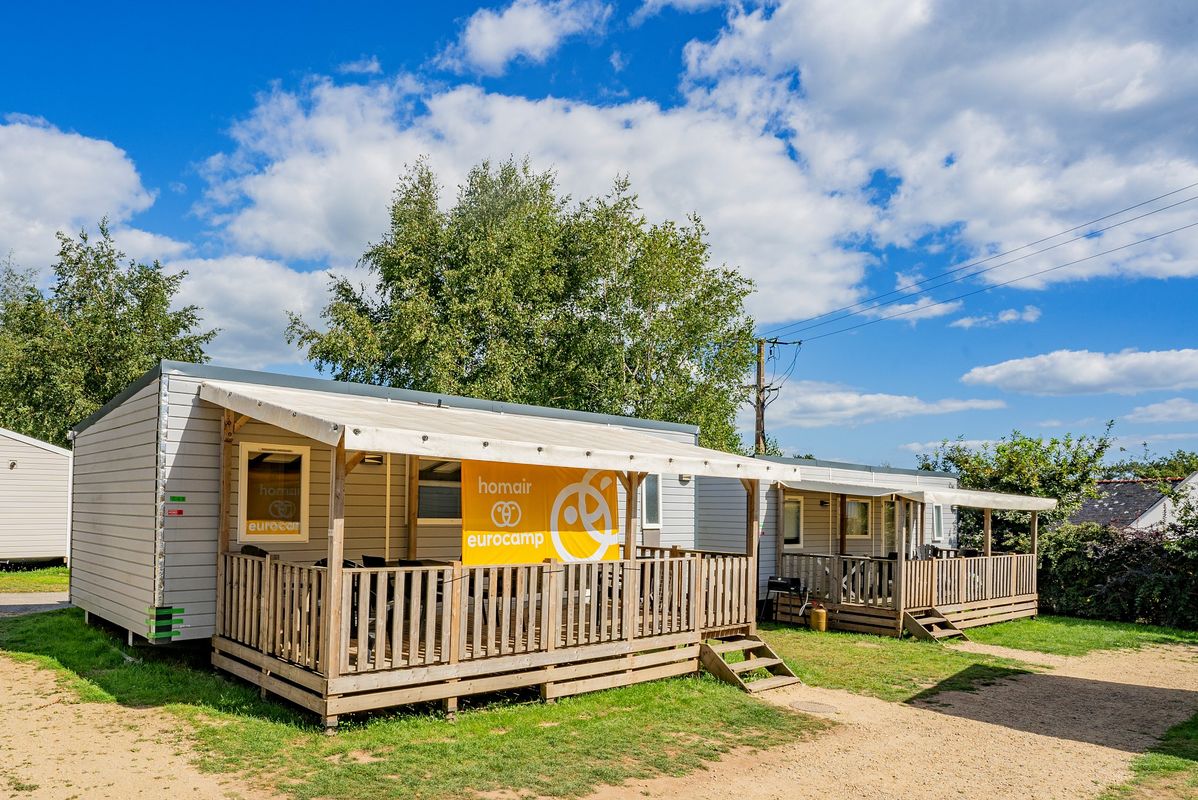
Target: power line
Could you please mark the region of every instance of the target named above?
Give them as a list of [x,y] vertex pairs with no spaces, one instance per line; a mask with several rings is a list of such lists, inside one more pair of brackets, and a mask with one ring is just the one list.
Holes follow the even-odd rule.
[[[966,280],[1017,262],[1096,235],[1198,199],[1198,194],[1181,201],[1111,225],[1106,227],[1087,232],[1084,236],[1072,238],[1003,262],[959,276],[919,291],[913,292],[823,321],[800,327],[789,332],[798,333],[834,323],[854,316],[871,312],[879,308],[894,304],[910,297],[918,296],[942,287]],[[912,287],[930,282],[937,278],[928,278]],[[791,323],[791,327],[802,323]]]
[[[997,253],[982,259],[975,260],[908,286],[897,289],[839,308],[824,313],[786,324],[764,332],[763,335],[777,335],[798,326],[835,314],[853,309],[900,292],[909,293],[910,289],[940,278],[949,276],[963,270],[989,262],[1079,230],[1135,209],[1198,186],[1198,181],[1171,191],[1075,226],[1071,228],[1003,252]],[[1167,210],[1163,208],[1156,211]]]
[[1198,226],[1198,221],[1183,226],[1078,259],[1014,278],[1003,282],[984,287],[920,307],[914,308],[833,331],[806,338],[804,341],[812,341],[843,333],[938,306],[1025,280],[1116,252]]

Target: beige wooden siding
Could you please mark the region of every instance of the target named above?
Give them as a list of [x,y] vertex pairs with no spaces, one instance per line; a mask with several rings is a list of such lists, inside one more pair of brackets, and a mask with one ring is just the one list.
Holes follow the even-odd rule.
[[159,406],[159,383],[156,379],[77,436],[74,443],[71,563],[71,598],[74,604],[99,617],[138,632],[145,632],[147,609],[155,604],[156,466],[156,443]]
[[8,435],[0,429],[0,562],[8,560],[65,558],[68,554],[68,500],[70,455],[50,450]]

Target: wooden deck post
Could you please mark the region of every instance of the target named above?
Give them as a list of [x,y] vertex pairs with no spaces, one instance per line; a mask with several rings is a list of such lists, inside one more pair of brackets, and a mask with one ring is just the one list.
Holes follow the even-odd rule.
[[989,558],[992,554],[992,509],[986,508],[983,512],[984,516],[983,523],[983,555]]
[[407,559],[414,560],[418,558],[418,543],[419,497],[419,467],[420,461],[418,456],[408,455],[406,461],[406,513],[408,533]]
[[749,620],[750,633],[754,633],[756,629],[757,615],[756,598],[759,576],[757,571],[760,524],[760,481],[756,479],[741,479],[746,491],[746,540],[745,551],[749,558],[746,592],[747,615]]
[[[784,559],[785,551],[784,547],[785,527],[785,488],[783,483],[779,481],[775,484],[776,500],[775,529],[775,576],[788,577],[784,568]],[[800,518],[800,529],[802,523]]]
[[639,584],[636,563],[637,546],[636,541],[637,522],[639,518],[638,501],[641,472],[617,473],[625,490],[624,541],[625,560],[622,565],[621,598],[623,605],[621,617],[622,638],[629,640],[635,638],[635,622],[639,608],[638,596]]
[[[461,655],[461,619],[464,569],[461,561],[453,561],[451,569],[451,585],[442,588],[442,602],[450,602],[449,627],[449,644],[448,661],[451,665],[459,663]],[[443,708],[444,712],[448,718],[453,719],[458,709],[458,697],[454,696],[445,698]],[[458,679],[451,679],[452,683]]]
[[705,623],[704,603],[702,595],[704,582],[701,571],[704,567],[702,556],[698,554],[692,554],[689,558],[690,570],[691,622],[694,628],[695,640],[701,642],[703,638],[702,633]]
[[231,493],[231,480],[234,455],[233,441],[235,430],[235,415],[233,411],[225,409],[222,416],[220,462],[220,474],[218,536],[216,551],[216,580],[217,584],[216,607],[216,630],[218,635],[223,635],[227,632],[224,628],[225,580],[225,557],[229,548],[230,534]]
[[[349,643],[342,638],[343,602],[343,578],[346,465],[344,430],[331,454],[328,511],[327,593],[326,600],[328,611],[324,616],[323,647],[325,676],[330,681],[340,676],[342,660]],[[327,731],[336,728],[337,715],[326,715],[322,718]],[[365,620],[359,620],[359,626],[365,625]]]
[[893,581],[893,604],[897,614],[899,631],[902,631],[902,616],[904,605],[904,574],[906,559],[906,518],[904,505],[906,501],[896,497],[894,505],[895,525],[897,541],[896,546],[896,562],[894,567],[895,571]]
[[[544,627],[541,633],[542,649],[547,652],[556,650],[558,641],[558,637],[561,627],[560,619],[563,599],[562,595],[561,564],[556,558],[545,559],[545,578],[542,601],[545,605]],[[542,702],[554,702],[548,695],[553,683],[548,680],[540,685],[540,691]],[[547,677],[552,675],[553,667],[549,666],[544,669]],[[627,615],[623,620],[627,623]]]

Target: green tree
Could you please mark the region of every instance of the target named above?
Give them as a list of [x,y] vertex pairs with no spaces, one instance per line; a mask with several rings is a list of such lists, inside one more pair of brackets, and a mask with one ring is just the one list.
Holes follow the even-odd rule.
[[199,309],[194,305],[170,310],[184,274],[166,275],[158,261],[149,266],[129,259],[117,249],[105,220],[100,222],[98,239],[81,232],[76,240],[59,232],[60,247],[49,292],[40,291],[31,272],[19,272],[8,263],[0,280],[0,426],[65,446],[68,428],[94,411],[161,359],[205,362],[203,348],[217,331],[196,333]]
[[1185,477],[1198,471],[1198,452],[1178,449],[1164,455],[1158,455],[1151,452],[1145,442],[1141,456],[1123,458],[1107,467],[1103,477],[1121,479]]
[[574,204],[559,193],[553,173],[534,173],[527,162],[509,161],[495,167],[485,162],[471,170],[451,209],[438,207],[439,184],[427,163],[419,162],[402,176],[392,202],[390,231],[361,258],[373,277],[371,288],[334,279],[321,330],[292,313],[287,339],[302,346],[318,368],[338,378],[415,389],[697,424],[705,446],[740,449],[734,414],[747,395],[745,376],[753,360],[752,321],[743,308],[753,284],[733,269],[711,266],[706,232],[698,218],[650,224],[643,215],[626,179],[618,179],[608,195]]
[[[1103,474],[1103,459],[1112,446],[1110,432],[1113,423],[1109,423],[1101,436],[1067,434],[1058,438],[1029,437],[1016,430],[994,443],[971,448],[960,436],[956,441],[945,440],[930,453],[918,455],[919,469],[951,472],[958,475],[961,488],[1055,498],[1059,504],[1055,511],[1041,514],[1042,525],[1051,526],[1064,521],[1088,497],[1096,496],[1096,482]],[[995,511],[993,515],[993,535],[995,549],[1025,549],[1029,547],[1027,512]],[[961,508],[959,516],[959,530],[963,545],[976,547],[981,540],[982,514],[981,510]]]

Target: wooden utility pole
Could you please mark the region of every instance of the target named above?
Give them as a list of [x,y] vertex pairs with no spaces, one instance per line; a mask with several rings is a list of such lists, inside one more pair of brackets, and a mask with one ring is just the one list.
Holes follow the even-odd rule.
[[755,402],[755,434],[754,453],[758,455],[764,454],[766,449],[765,434],[765,415],[766,397],[765,374],[765,339],[757,339],[757,360]]

